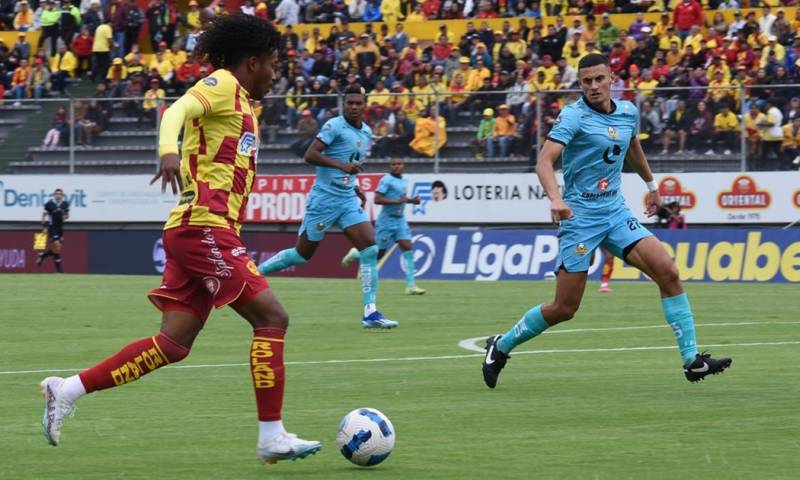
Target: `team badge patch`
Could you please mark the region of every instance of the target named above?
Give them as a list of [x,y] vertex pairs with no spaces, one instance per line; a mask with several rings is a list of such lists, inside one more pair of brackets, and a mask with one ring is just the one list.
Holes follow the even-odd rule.
[[212,77],[206,77],[203,81],[204,84],[212,87],[217,85],[218,83],[217,79]]
[[254,134],[250,132],[245,132],[241,137],[238,143],[237,150],[238,153],[245,156],[251,156],[256,148],[256,138]]
[[587,249],[584,243],[579,243],[576,248],[576,253],[581,256],[586,254],[587,253]]
[[609,126],[608,129],[608,136],[612,139],[617,139],[618,135],[618,134],[617,130],[613,127]]
[[325,224],[321,222],[317,224],[317,229],[320,230],[324,230],[325,226]]
[[606,191],[610,182],[607,178],[602,178],[598,183],[598,189],[602,192]]
[[212,296],[216,295],[220,288],[220,280],[216,277],[211,276],[207,276],[202,279],[203,284],[207,289]]

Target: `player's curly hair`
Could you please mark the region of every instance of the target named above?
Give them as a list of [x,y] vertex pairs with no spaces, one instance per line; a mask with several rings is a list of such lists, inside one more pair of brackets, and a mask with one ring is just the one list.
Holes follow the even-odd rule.
[[220,15],[213,18],[199,38],[195,52],[199,58],[207,60],[215,69],[236,67],[247,57],[269,54],[279,49],[280,34],[271,23],[254,16],[238,13],[231,15]]

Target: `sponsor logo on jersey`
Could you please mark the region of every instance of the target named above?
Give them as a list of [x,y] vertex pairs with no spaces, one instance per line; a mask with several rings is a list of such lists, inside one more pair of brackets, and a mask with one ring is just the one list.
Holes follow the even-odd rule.
[[754,179],[747,175],[742,175],[735,179],[730,190],[720,192],[717,197],[718,206],[723,209],[764,209],[768,208],[771,202],[771,197],[768,191],[759,190]]
[[602,178],[598,183],[597,187],[601,192],[605,192],[608,187],[610,182],[607,178]]
[[209,76],[202,80],[205,85],[213,87],[217,85],[218,83],[217,79]]
[[246,253],[246,248],[244,247],[236,247],[231,250],[231,254],[233,257],[237,257],[241,255]]
[[255,135],[251,132],[245,132],[241,137],[238,143],[237,150],[239,154],[246,156],[252,155],[255,150],[257,146],[257,141]]

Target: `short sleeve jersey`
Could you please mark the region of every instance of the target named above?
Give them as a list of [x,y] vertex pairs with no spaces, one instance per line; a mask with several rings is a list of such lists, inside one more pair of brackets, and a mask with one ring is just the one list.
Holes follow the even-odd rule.
[[[379,193],[388,199],[395,200],[407,195],[408,179],[401,177],[396,177],[391,174],[386,174],[380,181],[375,193]],[[398,205],[384,205],[379,215],[379,220],[384,219],[395,219],[404,217],[405,206],[403,203]]]
[[573,210],[576,215],[593,216],[603,216],[624,206],[621,188],[621,172],[630,143],[638,132],[638,109],[630,101],[612,100],[612,108],[610,113],[602,112],[589,105],[583,97],[562,110],[547,138],[563,145],[562,160],[564,179],[564,200]]
[[50,199],[44,206],[44,211],[48,214],[51,227],[62,227],[64,214],[69,214],[69,202],[65,200],[57,203],[54,199]]
[[[320,141],[325,144],[324,155],[344,163],[356,163],[364,161],[372,138],[372,132],[369,126],[363,122],[360,129],[353,126],[341,115],[330,120],[323,125],[316,137]],[[316,180],[313,188],[318,191],[336,196],[351,196],[354,192],[354,188],[357,183],[357,175],[350,175],[336,168],[316,166]]]
[[204,115],[198,118],[187,120],[184,126],[181,167],[184,188],[179,203],[170,213],[165,229],[181,226],[202,226],[232,228],[238,232],[245,217],[248,197],[254,181],[259,140],[259,133],[249,94],[229,71],[220,68],[193,86],[187,93],[195,97],[204,106]]

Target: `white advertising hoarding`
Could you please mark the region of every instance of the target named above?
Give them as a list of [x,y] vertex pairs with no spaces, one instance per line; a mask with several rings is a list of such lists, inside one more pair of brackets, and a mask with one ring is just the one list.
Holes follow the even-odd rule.
[[[38,221],[44,205],[56,187],[63,189],[71,205],[71,220],[83,222],[163,222],[178,198],[171,193],[161,194],[159,185],[149,186],[151,176],[145,175],[0,175],[0,221]],[[464,224],[513,224],[550,223],[549,202],[535,174],[409,174],[409,195],[422,197],[423,201],[419,206],[408,205],[406,210],[409,221],[416,224],[435,223]],[[800,219],[800,172],[757,172],[753,173],[688,173],[655,175],[664,202],[678,201],[689,223],[731,224],[742,223],[788,223]],[[254,195],[259,195],[248,213],[249,221],[263,223],[300,221],[309,187],[291,180],[310,176],[259,175]],[[643,215],[646,186],[635,174],[623,174],[623,194],[629,207],[642,221],[647,218]],[[269,196],[271,185],[282,185],[275,194],[302,196],[292,202],[299,207],[286,215],[271,214],[265,205],[258,206],[256,200],[265,203],[265,195]],[[369,175],[364,180],[375,184],[377,176]],[[367,192],[375,187],[365,185]]]

